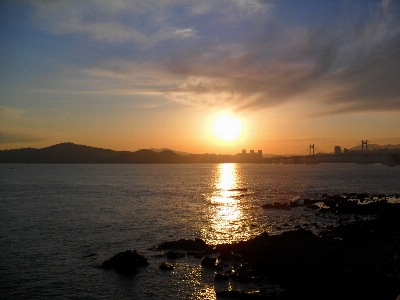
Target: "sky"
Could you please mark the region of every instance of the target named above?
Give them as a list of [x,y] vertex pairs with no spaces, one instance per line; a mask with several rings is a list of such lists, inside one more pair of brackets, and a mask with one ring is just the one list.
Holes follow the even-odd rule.
[[[108,149],[133,151],[145,148],[166,148],[193,153],[233,154],[252,149],[275,154],[300,154],[312,144],[324,152],[333,152],[334,145],[350,149],[365,140],[375,144],[400,144],[400,1],[383,1],[207,0],[122,0],[48,1],[0,0],[0,149],[28,147],[40,148],[63,142],[69,142]],[[239,138],[227,142],[213,134],[213,121],[224,112],[242,122]]]

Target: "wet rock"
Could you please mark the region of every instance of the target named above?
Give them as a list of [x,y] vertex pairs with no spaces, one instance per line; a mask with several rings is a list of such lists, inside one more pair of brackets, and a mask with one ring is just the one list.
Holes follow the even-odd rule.
[[222,262],[219,262],[215,264],[215,269],[218,270],[222,270],[224,266]]
[[216,258],[212,258],[207,256],[206,257],[205,256],[201,262],[202,266],[210,268],[215,268],[217,259]]
[[125,252],[121,252],[107,260],[102,263],[102,268],[109,269],[113,268],[117,273],[125,274],[126,275],[134,274],[137,272],[136,268],[146,266],[149,264],[146,258],[136,252],[136,250],[132,251],[127,249]]
[[216,273],[214,276],[214,280],[218,281],[222,281],[229,280],[229,275],[225,273]]
[[239,254],[235,254],[230,251],[223,251],[218,257],[218,259],[220,259],[224,261],[231,261],[240,262],[242,259],[240,255]]
[[175,241],[165,242],[157,246],[159,250],[164,249],[180,249],[185,250],[202,251],[206,250],[208,246],[207,245],[203,240],[199,239],[190,240],[188,239],[181,239],[177,241]]
[[159,268],[163,270],[171,270],[175,267],[174,264],[168,262],[164,262],[160,264]]

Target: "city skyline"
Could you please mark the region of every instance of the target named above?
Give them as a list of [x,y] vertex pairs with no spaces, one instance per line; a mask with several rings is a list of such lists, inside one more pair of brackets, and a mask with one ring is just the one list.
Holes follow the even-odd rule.
[[227,156],[242,155],[253,155],[265,157],[286,156],[301,156],[325,154],[331,155],[332,154],[345,154],[381,152],[388,153],[396,153],[400,152],[400,144],[390,144],[384,145],[372,144],[367,140],[362,140],[361,142],[353,147],[349,148],[342,147],[337,145],[332,147],[331,151],[322,149],[314,144],[308,144],[301,153],[290,153],[284,154],[266,153],[264,150],[255,148],[255,149],[246,148],[246,149],[237,150],[234,154],[209,152],[201,153],[191,153],[178,150],[180,149],[162,148],[143,148],[132,151],[120,150],[109,148],[95,147],[91,145],[78,144],[71,142],[62,142],[57,144],[44,146],[40,148],[26,147],[3,149],[0,150],[6,152],[10,150],[33,149],[42,150],[65,145],[105,150],[109,151],[126,152],[136,152],[144,150],[148,150],[157,153],[168,150],[180,155],[201,155],[206,154]]
[[145,1],[126,0],[110,1],[92,0],[83,2],[63,1],[4,1],[0,5],[1,46],[0,95],[0,149],[27,147],[41,148],[67,141],[107,149],[134,151],[138,149],[165,148],[191,153],[210,153],[235,154],[245,149],[285,155],[299,153],[311,143],[326,151],[333,152],[336,145],[350,149],[366,138],[373,144],[400,144],[400,3],[396,1],[320,1],[316,2],[252,0],[196,1],[191,0]]

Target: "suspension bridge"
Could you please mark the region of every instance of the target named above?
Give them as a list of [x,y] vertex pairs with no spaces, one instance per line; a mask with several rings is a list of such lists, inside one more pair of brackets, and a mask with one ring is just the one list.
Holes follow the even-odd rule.
[[387,149],[383,149],[379,146],[367,140],[362,140],[360,143],[351,148],[343,148],[343,152],[340,146],[335,146],[335,152],[331,153],[324,151],[314,144],[310,144],[302,151],[297,155],[277,157],[269,159],[269,163],[296,164],[309,164],[332,163],[345,163],[368,164],[385,164],[389,165],[400,164],[400,151],[394,152],[394,153]]

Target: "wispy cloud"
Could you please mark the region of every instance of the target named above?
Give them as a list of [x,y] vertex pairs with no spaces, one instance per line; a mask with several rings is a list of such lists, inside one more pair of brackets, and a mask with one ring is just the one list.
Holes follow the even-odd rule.
[[[239,8],[243,11],[249,11],[249,7],[254,11],[259,1],[236,1],[226,0],[217,2],[211,1],[179,0],[166,0],[162,1],[154,0],[141,1],[131,0],[108,1],[98,0],[90,0],[83,2],[55,1],[31,1],[36,10],[36,18],[44,29],[49,30],[57,34],[66,34],[77,33],[86,34],[93,39],[106,42],[118,43],[135,42],[145,46],[152,46],[161,41],[177,38],[186,38],[196,36],[197,29],[179,27],[180,19],[199,16],[222,9],[227,10]],[[238,19],[233,14],[234,22]]]
[[[278,7],[287,2],[250,0],[212,1],[173,0],[165,1],[93,1],[81,3],[62,1],[53,2],[41,1],[34,2],[42,25],[52,25],[50,30],[58,34],[87,34],[91,39],[105,43],[124,44],[114,52],[115,57],[104,57],[96,66],[84,67],[89,76],[102,76],[120,80],[117,87],[109,90],[163,94],[172,100],[188,105],[229,106],[238,110],[262,109],[292,101],[302,102],[309,106],[314,103],[323,109],[316,113],[320,115],[365,111],[400,110],[400,54],[400,3],[384,1],[380,4],[375,2],[366,5],[337,2],[341,13],[337,18],[327,12],[326,20],[308,21],[305,17],[315,17],[311,13],[296,21],[290,19],[291,15]],[[141,46],[140,50],[130,51],[131,43]]]

